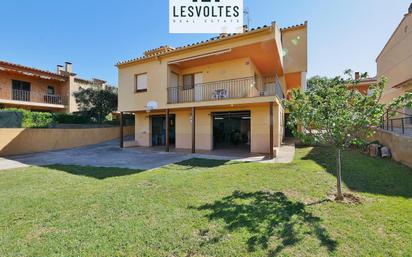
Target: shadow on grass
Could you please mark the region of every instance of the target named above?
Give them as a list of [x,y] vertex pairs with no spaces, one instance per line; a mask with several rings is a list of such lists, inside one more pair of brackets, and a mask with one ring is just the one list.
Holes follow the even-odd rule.
[[[342,151],[342,180],[348,188],[354,191],[391,196],[400,196],[408,198],[412,198],[412,169],[394,161],[388,160],[374,159],[354,150]],[[314,147],[302,160],[311,160],[325,168],[328,173],[336,176],[336,161],[335,152],[332,148],[326,147]]]
[[[216,160],[208,159],[194,158],[188,160],[176,163],[174,164],[184,167],[180,169],[182,169],[186,170],[200,168],[213,168],[226,165],[240,164],[238,163],[226,160]],[[173,167],[174,170],[177,167]]]
[[[208,210],[211,212],[205,216],[210,220],[223,220],[226,224],[225,229],[232,231],[245,229],[252,235],[247,242],[249,252],[254,252],[258,247],[269,250],[269,256],[275,256],[281,252],[284,248],[294,246],[306,237],[314,236],[319,242],[321,246],[326,248],[330,252],[335,252],[338,243],[330,237],[326,229],[321,226],[321,219],[313,215],[305,209],[305,205],[300,202],[292,202],[281,192],[267,192],[261,191],[250,193],[235,191],[230,195],[211,204],[206,204],[194,209],[201,211]],[[219,241],[221,237],[217,237],[208,243],[215,243]]]
[[48,168],[65,172],[75,175],[91,177],[93,178],[102,180],[107,178],[125,176],[131,175],[143,172],[143,170],[135,170],[123,168],[99,167],[86,166],[68,165],[51,165],[46,167]]

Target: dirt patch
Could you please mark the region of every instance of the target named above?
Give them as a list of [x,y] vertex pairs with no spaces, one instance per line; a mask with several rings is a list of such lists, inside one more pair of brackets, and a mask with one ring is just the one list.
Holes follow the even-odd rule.
[[29,241],[31,241],[39,238],[43,235],[44,235],[48,233],[56,231],[56,229],[55,228],[41,227],[31,232],[26,236],[26,240]]
[[335,193],[332,194],[330,194],[328,198],[332,201],[341,202],[339,203],[353,204],[357,205],[358,204],[362,204],[362,202],[361,198],[351,193],[343,193],[344,200],[337,200],[337,194]]

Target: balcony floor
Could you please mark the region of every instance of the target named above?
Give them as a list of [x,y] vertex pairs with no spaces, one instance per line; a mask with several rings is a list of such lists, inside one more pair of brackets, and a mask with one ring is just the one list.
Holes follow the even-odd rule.
[[36,102],[20,101],[16,100],[0,99],[0,104],[6,104],[16,106],[35,107],[49,108],[58,109],[63,109],[67,107],[64,105],[58,104],[40,103]]

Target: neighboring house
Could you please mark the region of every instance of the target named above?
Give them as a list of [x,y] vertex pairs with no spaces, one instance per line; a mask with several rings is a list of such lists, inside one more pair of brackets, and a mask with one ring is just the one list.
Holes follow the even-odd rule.
[[0,108],[8,108],[12,107],[38,111],[63,112],[73,112],[78,111],[73,92],[78,91],[80,87],[84,88],[93,87],[104,88],[106,85],[105,81],[94,79],[90,81],[79,78],[73,72],[71,63],[66,62],[64,67],[58,64],[56,72],[52,72],[2,61],[0,61]]
[[[377,78],[384,76],[388,78],[388,84],[384,90],[382,101],[384,103],[389,103],[395,98],[407,92],[412,92],[412,5],[411,3],[407,14],[405,14],[402,20],[379,55],[376,60],[377,64]],[[412,114],[411,110],[406,110],[410,114]]]
[[252,152],[273,154],[273,149],[282,143],[284,132],[284,109],[281,102],[285,94],[293,88],[306,89],[307,55],[307,23],[287,28],[281,29],[274,22],[269,26],[248,30],[241,34],[223,34],[212,39],[177,48],[165,46],[145,52],[143,57],[117,63],[119,82],[119,111],[135,113],[135,144],[142,146],[166,146],[167,151],[171,144],[180,149],[204,150],[225,149],[242,149]]
[[367,95],[371,95],[372,94],[372,90],[369,88],[373,85],[377,83],[377,79],[374,77],[369,77],[360,79],[360,72],[355,72],[355,79],[358,80],[359,80],[359,84],[356,85],[355,88],[352,86],[354,85],[348,85],[349,90],[350,89],[355,89],[362,93],[363,94]]

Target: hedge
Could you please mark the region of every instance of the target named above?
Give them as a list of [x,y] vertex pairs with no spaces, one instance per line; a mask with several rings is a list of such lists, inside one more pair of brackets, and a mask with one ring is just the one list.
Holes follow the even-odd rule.
[[14,108],[9,108],[7,109],[1,109],[0,111],[3,112],[9,112],[10,114],[15,113],[21,113],[23,116],[21,127],[28,128],[46,128],[53,124],[54,123],[53,114],[46,112],[32,112],[27,110]]
[[[35,128],[42,128],[53,127],[57,124],[97,124],[88,117],[77,113],[73,114],[61,113],[37,112],[33,111],[29,111],[24,109],[10,108],[5,109],[0,109],[0,112],[4,113],[0,116],[4,116],[1,120],[4,124],[0,124],[5,126],[0,126],[1,127],[12,127]],[[134,116],[132,115],[129,116],[125,115],[124,120],[126,125],[130,125],[134,124]],[[102,124],[111,125],[119,125],[119,120],[106,119]]]
[[59,113],[55,113],[54,115],[54,119],[56,123],[63,124],[88,124],[92,123],[89,118],[84,116],[73,114]]

